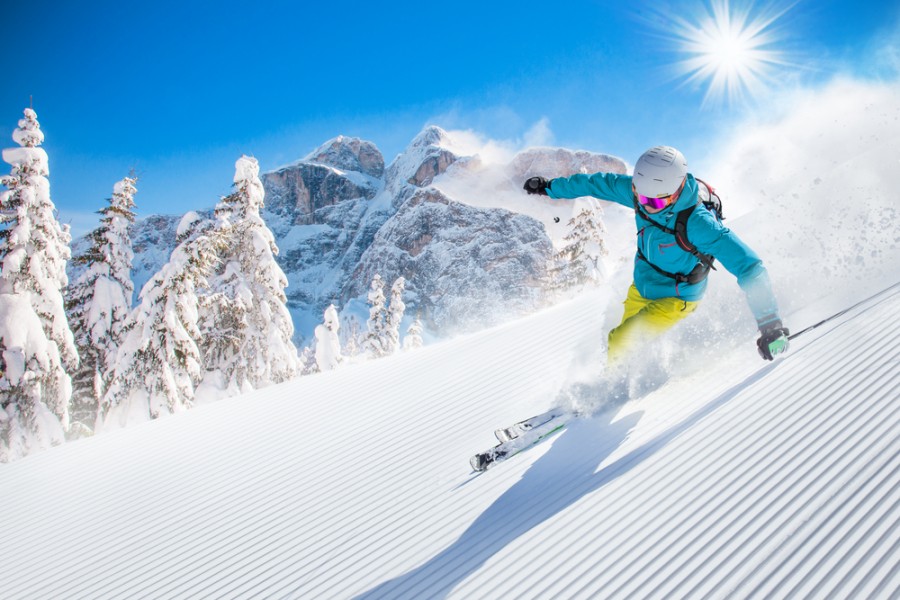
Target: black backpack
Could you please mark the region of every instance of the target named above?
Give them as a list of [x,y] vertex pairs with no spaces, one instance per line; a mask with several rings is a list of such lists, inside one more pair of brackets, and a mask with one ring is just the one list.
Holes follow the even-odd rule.
[[638,258],[644,261],[658,273],[676,280],[676,283],[683,283],[694,284],[704,280],[708,275],[710,269],[715,269],[713,256],[701,253],[689,240],[687,233],[687,220],[697,207],[701,206],[713,213],[720,222],[724,219],[721,199],[713,187],[700,179],[696,179],[698,186],[698,203],[677,213],[674,228],[669,228],[654,221],[647,216],[641,208],[635,195],[634,201],[635,211],[637,215],[653,226],[674,236],[677,244],[681,249],[694,255],[699,261],[698,265],[688,274],[666,272],[649,261],[638,247]]

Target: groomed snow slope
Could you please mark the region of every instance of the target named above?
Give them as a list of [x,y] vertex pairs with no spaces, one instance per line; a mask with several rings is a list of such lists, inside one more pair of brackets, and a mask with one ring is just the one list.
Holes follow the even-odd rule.
[[201,407],[176,417],[66,445],[0,468],[3,512],[0,528],[3,598],[206,597],[378,598],[897,597],[900,592],[900,477],[898,404],[900,297],[894,290],[800,339],[786,359],[767,365],[753,355],[752,339],[713,368],[670,380],[642,398],[575,423],[557,437],[475,478],[468,473],[468,456],[492,444],[492,429],[548,408],[579,358],[604,337],[599,295],[588,295],[505,327]]

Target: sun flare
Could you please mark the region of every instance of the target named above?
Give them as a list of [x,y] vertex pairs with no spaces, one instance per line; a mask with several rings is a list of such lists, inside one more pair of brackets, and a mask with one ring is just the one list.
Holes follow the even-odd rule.
[[776,48],[779,38],[773,24],[791,7],[778,11],[769,9],[751,17],[749,9],[738,9],[728,0],[712,0],[705,13],[694,19],[670,16],[668,23],[674,25],[668,34],[674,38],[678,51],[684,58],[675,64],[679,77],[683,77],[686,83],[706,87],[703,104],[726,102],[732,104],[756,97],[770,86],[778,69],[789,65],[784,51]]

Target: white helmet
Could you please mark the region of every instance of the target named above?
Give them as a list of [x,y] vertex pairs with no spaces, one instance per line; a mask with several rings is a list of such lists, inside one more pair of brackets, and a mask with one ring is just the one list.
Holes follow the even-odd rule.
[[646,151],[638,160],[634,169],[633,183],[637,194],[652,198],[660,198],[674,193],[681,185],[687,175],[687,162],[683,154],[675,148],[664,146],[656,146]]

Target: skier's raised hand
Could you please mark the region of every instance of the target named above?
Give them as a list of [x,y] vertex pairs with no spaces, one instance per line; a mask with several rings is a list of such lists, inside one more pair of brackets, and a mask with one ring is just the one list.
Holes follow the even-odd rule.
[[547,190],[550,181],[545,178],[536,176],[528,179],[523,186],[526,192],[530,194],[548,195]]

